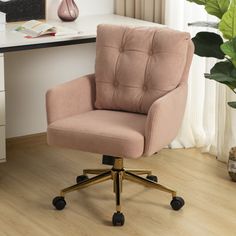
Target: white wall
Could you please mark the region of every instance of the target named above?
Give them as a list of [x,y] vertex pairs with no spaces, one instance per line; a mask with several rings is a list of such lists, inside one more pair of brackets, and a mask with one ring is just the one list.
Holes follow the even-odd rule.
[[[8,138],[13,137],[42,132],[46,131],[45,95],[47,89],[63,82],[68,81],[82,75],[90,73],[94,71],[95,48],[95,44],[86,44],[82,45],[78,45],[52,48],[32,50],[30,51],[5,53],[5,60],[6,86],[6,116],[7,121],[6,134]],[[113,13],[113,0],[78,0],[77,2],[80,9],[80,15],[100,14]],[[48,18],[52,18],[56,17],[56,12],[59,0],[48,0]]]

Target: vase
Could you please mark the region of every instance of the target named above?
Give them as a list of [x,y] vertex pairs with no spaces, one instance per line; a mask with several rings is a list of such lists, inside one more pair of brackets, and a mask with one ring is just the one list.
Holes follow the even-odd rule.
[[58,9],[58,17],[63,21],[67,21],[67,22],[76,20],[79,14],[79,10],[77,6],[74,1],[75,0],[62,0]]
[[228,167],[228,171],[230,176],[232,180],[236,182],[236,147],[235,147],[231,149],[229,156]]

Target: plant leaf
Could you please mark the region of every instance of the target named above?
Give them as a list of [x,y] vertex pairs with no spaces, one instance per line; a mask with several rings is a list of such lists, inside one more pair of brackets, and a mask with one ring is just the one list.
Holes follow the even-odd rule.
[[[219,62],[215,64],[213,68],[211,69],[210,73],[212,74],[216,73],[220,73],[224,74],[228,76],[231,76],[233,69],[234,71],[234,66],[232,65],[233,64],[227,61],[222,61],[224,62]],[[236,77],[235,80],[236,82]]]
[[236,102],[228,102],[228,105],[231,107],[236,109]]
[[210,14],[216,16],[221,19],[223,15],[227,12],[228,9],[230,4],[230,0],[188,0],[189,2],[193,2],[199,5],[205,5],[205,10]]
[[199,56],[206,57],[213,57],[219,59],[224,59],[225,55],[222,51],[220,47],[221,44],[223,44],[223,40],[220,35],[210,32],[199,32],[192,40],[195,46],[195,54]]
[[221,19],[223,15],[227,12],[228,9],[230,4],[230,0],[206,0],[205,9],[208,13],[217,17]]
[[205,74],[205,78],[217,81],[217,82],[222,83],[228,85],[228,83],[231,83],[236,82],[236,80],[233,79],[233,78],[222,73],[214,73],[210,74]]
[[195,4],[201,5],[205,5],[207,0],[188,0],[186,1],[197,3]]
[[230,89],[234,90],[236,87],[236,70],[234,66],[231,62],[227,61],[222,61],[224,62],[219,62],[215,64],[215,66],[211,69],[210,74],[205,74],[205,78],[217,81],[218,82],[227,85]]
[[230,5],[229,10],[224,14],[220,23],[219,24],[219,28],[220,30],[223,34],[224,38],[231,40],[232,39],[236,36],[236,0],[232,0],[232,1]]
[[230,59],[236,68],[236,38],[234,38],[231,40],[226,42],[220,46],[221,50],[227,55],[231,58]]

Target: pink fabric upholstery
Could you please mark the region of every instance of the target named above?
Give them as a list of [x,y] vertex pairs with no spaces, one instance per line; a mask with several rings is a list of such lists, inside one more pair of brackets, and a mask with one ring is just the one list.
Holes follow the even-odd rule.
[[145,131],[145,138],[146,142],[144,155],[149,156],[156,152],[157,152],[170,143],[176,136],[180,127],[185,108],[187,92],[187,83],[184,83],[176,89],[154,102],[150,108],[146,124]]
[[48,142],[49,144],[63,147],[79,149],[79,150],[122,157],[131,158],[136,158],[142,156],[144,149],[144,137],[146,117],[145,115],[123,112],[99,110],[95,110],[63,119],[56,121],[49,125],[48,130]]
[[83,77],[60,85],[48,91],[46,95],[46,103],[47,117],[48,125],[54,121],[68,117],[74,115],[89,111],[94,109],[95,93],[95,84],[94,75],[92,74]]
[[[148,156],[158,151],[170,143],[176,135],[181,124],[187,97],[187,80],[194,49],[188,34],[164,28],[140,28],[134,29],[122,27],[101,25],[98,29],[98,34],[96,68],[96,76],[89,75],[58,86],[48,91],[46,99],[48,126],[48,144],[77,149],[84,151],[128,158],[137,158],[144,155]],[[96,95],[96,104],[98,108],[114,109],[114,110],[94,110],[95,98]],[[140,114],[117,111],[115,109],[144,113]]]
[[144,28],[140,27],[132,28],[123,26],[105,25],[98,26],[97,45],[96,70],[96,101],[95,106],[99,109],[105,109],[120,110],[147,114],[152,103],[159,98],[177,87],[182,79],[186,62],[190,36],[188,33],[176,31],[166,28]]
[[188,50],[186,63],[182,77],[180,85],[178,87],[159,99],[154,102],[149,110],[145,130],[145,150],[144,155],[148,156],[160,150],[171,142],[176,136],[181,125],[185,109],[187,97],[188,87],[187,81],[190,68],[194,51],[194,47],[192,41],[189,41],[189,45]]

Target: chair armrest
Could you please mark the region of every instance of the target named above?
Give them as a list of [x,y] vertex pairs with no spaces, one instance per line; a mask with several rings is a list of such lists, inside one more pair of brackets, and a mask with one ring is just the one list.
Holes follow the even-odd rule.
[[67,82],[47,91],[46,96],[46,102],[47,120],[48,124],[49,124],[57,120],[65,118],[74,115],[86,112],[94,109],[95,93],[95,76],[96,75],[92,74]]
[[149,156],[160,150],[169,144],[177,135],[179,129],[181,125],[185,109],[187,97],[188,90],[188,86],[186,82],[181,84],[175,89],[170,92],[164,96],[156,100],[152,105],[149,110],[146,123],[145,130],[145,148],[144,155]]

